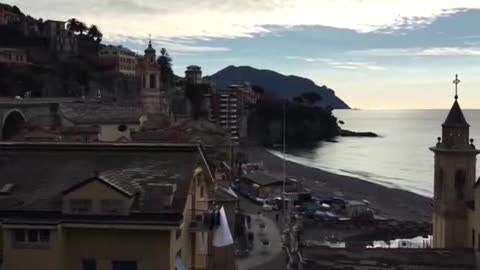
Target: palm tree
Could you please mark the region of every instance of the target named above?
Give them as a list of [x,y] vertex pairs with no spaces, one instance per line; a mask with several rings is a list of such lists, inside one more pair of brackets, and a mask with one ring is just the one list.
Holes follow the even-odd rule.
[[82,36],[84,32],[87,32],[88,28],[86,24],[80,21],[78,21],[78,31]]
[[74,32],[78,31],[77,30],[78,22],[76,18],[72,18],[68,20],[67,23],[66,28],[67,26],[67,30]]
[[86,24],[80,21],[75,18],[72,18],[67,21],[67,29],[75,33],[79,33],[82,34],[88,30],[88,28]]
[[95,25],[91,25],[88,29],[87,36],[88,36],[94,40],[98,43],[100,43],[103,37],[103,35],[100,31],[98,27]]

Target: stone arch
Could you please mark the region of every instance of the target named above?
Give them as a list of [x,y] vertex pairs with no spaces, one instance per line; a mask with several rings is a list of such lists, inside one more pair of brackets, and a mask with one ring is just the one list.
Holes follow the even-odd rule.
[[9,140],[11,139],[20,132],[23,127],[24,127],[26,122],[26,118],[24,114],[21,110],[17,109],[13,109],[8,111],[4,114],[2,121],[2,140]]

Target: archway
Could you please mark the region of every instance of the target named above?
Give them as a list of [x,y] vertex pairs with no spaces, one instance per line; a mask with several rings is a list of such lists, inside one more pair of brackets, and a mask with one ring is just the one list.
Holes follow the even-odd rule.
[[16,135],[20,132],[25,125],[25,119],[23,115],[20,111],[15,110],[8,113],[7,114],[6,118],[4,118],[2,132],[2,139],[5,140],[10,140]]

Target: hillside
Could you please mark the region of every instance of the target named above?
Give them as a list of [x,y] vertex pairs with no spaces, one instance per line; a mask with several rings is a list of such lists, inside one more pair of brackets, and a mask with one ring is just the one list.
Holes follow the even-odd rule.
[[305,78],[291,75],[287,76],[271,70],[262,70],[247,66],[229,66],[205,78],[214,82],[215,82],[218,87],[224,87],[232,84],[236,84],[246,82],[263,87],[267,91],[278,97],[286,97],[291,98],[299,95],[305,92],[311,92],[311,91],[319,93],[323,99],[319,104],[324,107],[330,106],[336,109],[349,109],[348,105],[338,97],[336,96],[334,91],[326,86],[317,86],[312,80]]

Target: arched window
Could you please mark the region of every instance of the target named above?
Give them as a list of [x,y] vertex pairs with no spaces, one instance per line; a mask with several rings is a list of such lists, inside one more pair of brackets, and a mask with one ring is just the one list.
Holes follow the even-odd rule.
[[460,170],[458,170],[455,175],[455,185],[454,183],[456,198],[460,200],[464,199],[465,193],[464,195],[465,179],[465,175],[464,171]]
[[438,172],[436,184],[435,189],[435,198],[438,199],[442,199],[443,196],[444,174],[442,169],[441,168]]
[[124,124],[122,124],[117,127],[118,131],[123,132],[125,132],[126,131],[128,127]]
[[150,77],[150,88],[156,88],[156,78],[155,74],[151,74]]

